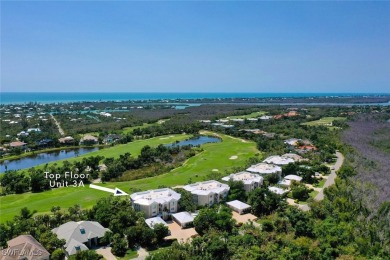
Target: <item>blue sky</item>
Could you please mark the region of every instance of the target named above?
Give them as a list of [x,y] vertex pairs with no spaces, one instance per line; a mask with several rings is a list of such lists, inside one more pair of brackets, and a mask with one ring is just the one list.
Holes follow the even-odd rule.
[[10,1],[1,3],[1,91],[65,91],[180,92],[390,92],[390,2],[139,2],[47,2],[29,2]]

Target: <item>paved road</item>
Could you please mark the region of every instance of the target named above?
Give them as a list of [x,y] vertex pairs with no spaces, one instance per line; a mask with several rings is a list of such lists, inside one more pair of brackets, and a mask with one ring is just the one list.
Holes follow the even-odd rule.
[[65,133],[56,119],[53,115],[54,114],[50,114],[55,123],[58,128],[58,130],[61,136],[64,136],[65,134]]
[[344,161],[344,157],[340,152],[336,152],[337,159],[335,165],[333,166],[335,170],[331,170],[331,173],[325,183],[323,187],[314,199],[314,200],[318,201],[323,200],[324,196],[323,189],[328,187],[334,184],[335,182],[335,178],[337,177],[336,172],[342,165]]
[[286,199],[286,200],[289,205],[295,206],[302,210],[303,211],[309,211],[310,209],[310,207],[306,204],[301,204],[295,203],[293,199],[289,198]]

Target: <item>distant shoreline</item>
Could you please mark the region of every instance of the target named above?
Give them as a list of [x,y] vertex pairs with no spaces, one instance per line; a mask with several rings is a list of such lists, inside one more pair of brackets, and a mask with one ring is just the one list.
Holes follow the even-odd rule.
[[168,93],[114,92],[97,92],[93,93],[81,92],[76,93],[54,92],[0,92],[0,104],[3,105],[35,103],[45,104],[62,103],[106,102],[153,103],[163,104],[172,103],[177,103],[181,104],[190,103],[210,103],[214,104],[221,103],[228,104],[237,103],[242,104],[246,103],[253,104],[259,103],[260,105],[269,104],[288,104],[286,103],[322,104],[326,103],[333,104],[343,103],[358,104],[365,103],[370,104],[374,103],[383,104],[390,102],[390,93],[250,93],[246,92],[240,93]]

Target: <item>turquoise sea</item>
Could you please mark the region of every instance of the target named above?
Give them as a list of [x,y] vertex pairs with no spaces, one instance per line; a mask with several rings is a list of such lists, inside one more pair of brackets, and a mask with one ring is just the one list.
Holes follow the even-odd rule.
[[208,98],[212,99],[239,98],[269,98],[273,97],[277,98],[290,97],[310,97],[359,96],[374,96],[389,95],[389,93],[377,93],[373,94],[367,93],[146,93],[136,92],[138,93],[122,92],[108,92],[104,93],[100,92],[79,92],[75,93],[63,92],[0,92],[0,104],[22,104],[31,102],[48,103],[68,102],[87,101],[115,101],[138,100],[172,100],[179,99],[183,100],[190,99],[201,99]]

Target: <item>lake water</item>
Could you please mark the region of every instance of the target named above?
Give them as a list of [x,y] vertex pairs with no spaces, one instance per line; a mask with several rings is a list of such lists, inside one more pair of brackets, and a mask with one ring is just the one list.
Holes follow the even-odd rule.
[[65,150],[53,151],[54,152],[41,153],[21,158],[16,160],[6,161],[0,163],[0,173],[4,173],[7,167],[8,170],[17,170],[21,169],[30,168],[41,164],[45,164],[54,161],[75,157],[81,155],[95,151],[99,149],[95,147],[93,148],[82,148]]
[[221,139],[214,137],[205,136],[201,136],[199,137],[186,140],[185,140],[171,144],[165,145],[168,146],[184,146],[188,145],[197,146],[207,143],[214,143],[221,142]]

